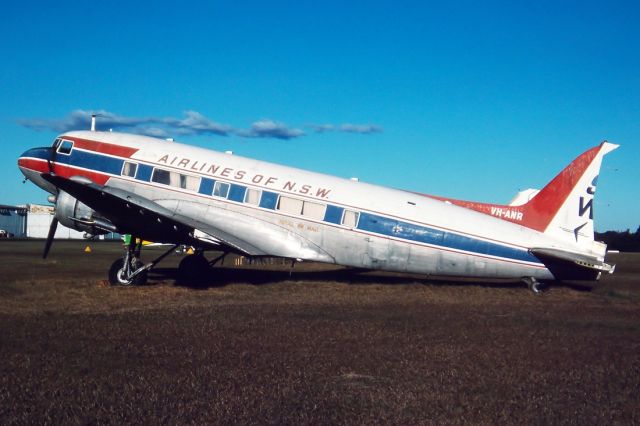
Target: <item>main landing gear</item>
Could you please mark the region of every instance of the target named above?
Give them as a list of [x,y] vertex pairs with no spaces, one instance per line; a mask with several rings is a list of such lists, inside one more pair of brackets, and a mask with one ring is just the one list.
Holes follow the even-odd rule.
[[147,281],[148,276],[148,271],[163,259],[174,251],[179,245],[173,246],[163,254],[153,261],[144,265],[140,258],[142,243],[137,241],[136,236],[131,236],[131,240],[127,246],[127,250],[124,257],[116,260],[111,266],[109,270],[109,282],[113,285],[122,285],[126,286],[133,285],[144,285]]
[[208,261],[204,256],[200,249],[193,254],[187,256],[180,261],[178,268],[178,275],[177,280],[179,284],[200,285],[204,284],[210,275],[211,267]]
[[[131,236],[130,241],[126,248],[126,252],[124,257],[116,260],[111,266],[109,272],[109,282],[113,285],[122,285],[126,286],[133,285],[144,285],[147,281],[149,270],[179,247],[179,244],[174,245],[161,255],[150,263],[144,264],[140,259],[140,254],[142,246],[141,242],[137,242],[136,236]],[[211,275],[211,267],[220,260],[224,258],[228,253],[224,253],[210,262],[205,257],[202,249],[197,249],[195,253],[187,256],[181,261],[178,268],[178,283],[197,286],[206,284]]]
[[524,277],[522,280],[534,294],[540,295],[543,292],[542,287],[542,283],[539,282],[536,278],[532,277]]

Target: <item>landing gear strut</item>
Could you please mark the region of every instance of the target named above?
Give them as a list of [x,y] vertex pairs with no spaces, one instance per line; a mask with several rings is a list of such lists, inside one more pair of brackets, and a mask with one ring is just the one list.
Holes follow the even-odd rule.
[[109,272],[109,282],[113,285],[122,285],[126,286],[133,285],[144,285],[147,281],[147,272],[159,262],[175,250],[178,245],[174,245],[166,252],[152,262],[145,264],[140,260],[140,254],[142,246],[141,242],[138,243],[136,237],[132,235],[124,257],[116,260],[111,266]]
[[109,282],[113,285],[121,285],[125,286],[132,285],[140,286],[145,284],[147,280],[147,270],[145,270],[142,262],[133,257],[129,257],[128,253],[125,257],[117,259],[111,266],[109,272]]
[[524,282],[533,293],[538,295],[543,293],[542,292],[542,283],[539,282],[536,278],[532,277],[524,277],[523,280]]

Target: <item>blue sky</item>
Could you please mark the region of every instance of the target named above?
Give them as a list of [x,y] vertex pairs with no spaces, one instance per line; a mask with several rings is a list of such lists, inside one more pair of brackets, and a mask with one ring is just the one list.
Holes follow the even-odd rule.
[[635,230],[640,224],[640,204],[637,187],[640,182],[640,3],[631,1],[446,2],[305,1],[165,2],[8,2],[0,16],[0,179],[0,204],[46,203],[46,194],[29,183],[23,185],[15,160],[28,147],[49,145],[57,133],[56,126],[72,122],[77,111],[102,111],[116,130],[128,120],[138,126],[119,129],[165,133],[182,142],[345,177],[358,177],[363,181],[439,195],[506,204],[519,189],[542,187],[577,155],[605,139],[622,146],[604,159],[595,206],[596,230]]

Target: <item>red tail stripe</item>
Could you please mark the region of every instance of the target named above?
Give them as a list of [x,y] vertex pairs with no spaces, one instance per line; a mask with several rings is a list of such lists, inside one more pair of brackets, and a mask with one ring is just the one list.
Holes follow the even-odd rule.
[[495,216],[494,211],[500,209],[505,212],[510,212],[507,216],[497,216],[505,220],[519,224],[538,231],[544,232],[573,189],[602,148],[602,144],[585,152],[579,156],[563,170],[536,195],[526,204],[519,206],[512,206],[477,202],[460,200],[424,194],[426,196],[491,215]]
[[525,208],[524,215],[524,225],[540,231],[544,231],[578,182],[597,155],[603,145],[600,145],[589,150],[582,154],[563,170],[529,202],[522,206]]

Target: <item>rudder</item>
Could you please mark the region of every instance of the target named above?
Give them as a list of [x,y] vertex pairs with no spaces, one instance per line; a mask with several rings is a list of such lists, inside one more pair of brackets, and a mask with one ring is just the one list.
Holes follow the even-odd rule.
[[599,145],[590,149],[579,156],[563,170],[527,203],[523,205],[523,225],[540,231],[557,238],[577,244],[586,248],[592,245],[594,238],[593,213],[593,202],[603,156],[619,147],[605,141]]

